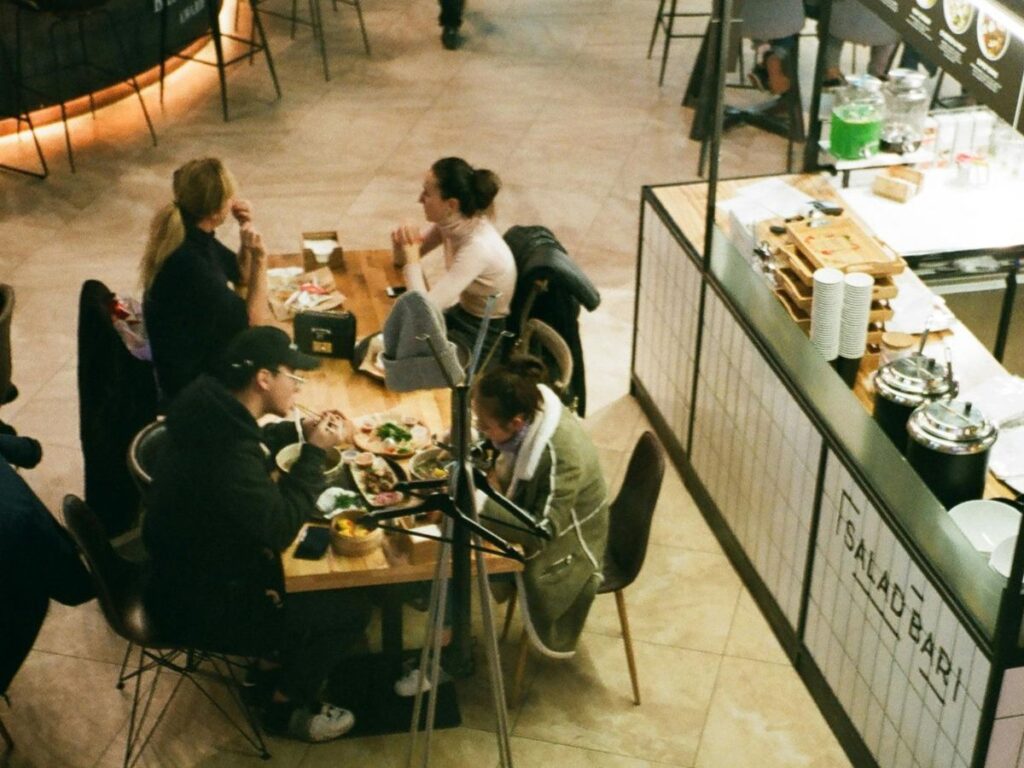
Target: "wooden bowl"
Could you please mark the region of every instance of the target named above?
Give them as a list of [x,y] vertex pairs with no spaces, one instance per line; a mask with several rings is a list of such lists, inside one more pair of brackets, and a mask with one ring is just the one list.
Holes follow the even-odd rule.
[[371,554],[381,546],[383,539],[383,530],[379,528],[368,530],[353,525],[354,522],[366,514],[365,510],[355,509],[343,511],[332,519],[330,528],[332,549],[339,555],[356,557]]

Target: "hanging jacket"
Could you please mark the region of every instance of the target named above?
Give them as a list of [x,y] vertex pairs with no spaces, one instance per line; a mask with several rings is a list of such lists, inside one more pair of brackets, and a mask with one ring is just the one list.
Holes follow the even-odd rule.
[[[530,513],[553,535],[549,541],[498,524],[494,526],[495,533],[523,545],[526,556],[525,571],[519,576],[525,626],[533,644],[547,656],[571,657],[600,583],[608,530],[608,505],[607,490],[594,445],[584,431],[579,418],[562,404],[555,392],[542,385],[543,407],[535,416],[511,467],[498,466],[498,475],[511,476],[505,496]],[[493,501],[487,499],[482,511],[490,517],[515,523],[514,519]]]
[[[573,373],[567,392],[562,394],[567,402],[577,401],[577,411],[582,417],[586,411],[586,391],[584,362],[578,322],[580,306],[592,311],[600,305],[600,295],[596,287],[570,258],[564,248],[547,228],[540,226],[513,226],[504,235],[515,257],[518,276],[509,318],[509,330],[518,336],[521,331],[521,323],[530,317],[541,320],[553,328],[564,340],[570,349],[573,360]],[[537,294],[527,317],[521,316],[536,280],[548,280],[548,290]]]
[[134,435],[157,416],[157,392],[152,365],[136,358],[129,352],[113,325],[110,305],[115,295],[100,281],[90,280],[84,283],[80,294],[78,328],[78,383],[81,442],[84,462],[85,501],[102,522],[108,536],[115,537],[137,524],[139,496],[126,464],[127,450]]

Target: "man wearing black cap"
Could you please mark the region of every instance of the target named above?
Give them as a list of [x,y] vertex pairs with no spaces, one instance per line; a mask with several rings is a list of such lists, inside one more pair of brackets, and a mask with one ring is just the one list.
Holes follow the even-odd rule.
[[147,590],[147,605],[163,629],[183,644],[242,655],[279,658],[280,666],[271,685],[264,725],[271,731],[310,741],[326,741],[345,734],[355,722],[350,712],[320,701],[321,688],[345,647],[364,629],[368,607],[363,596],[350,591],[285,595],[280,554],[294,539],[322,491],[325,449],[339,442],[340,417],[333,413],[303,424],[303,447],[291,470],[275,483],[271,476],[272,458],[280,447],[298,440],[294,421],[259,427],[256,421],[266,415],[290,416],[301,377],[294,371],[315,369],[320,361],[297,351],[283,331],[270,327],[253,327],[243,331],[231,341],[216,376],[201,376],[178,394],[167,415],[167,445],[155,464],[150,500],[143,527],[144,541],[152,559],[152,574]]

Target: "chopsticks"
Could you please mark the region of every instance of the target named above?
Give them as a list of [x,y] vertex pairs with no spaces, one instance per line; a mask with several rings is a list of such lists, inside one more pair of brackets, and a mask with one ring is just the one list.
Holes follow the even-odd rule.
[[295,408],[306,416],[312,418],[317,419],[321,418],[322,414],[300,403],[295,402]]

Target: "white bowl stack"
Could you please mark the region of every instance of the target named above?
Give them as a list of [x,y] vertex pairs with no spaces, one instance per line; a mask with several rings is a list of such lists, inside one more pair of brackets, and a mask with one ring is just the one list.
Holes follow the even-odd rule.
[[858,359],[863,356],[866,345],[874,282],[874,277],[865,273],[852,273],[845,275],[838,351],[841,358]]
[[830,361],[838,357],[840,350],[840,331],[842,322],[844,287],[844,275],[840,270],[833,268],[818,268],[813,275],[813,299],[811,309],[811,319],[810,338],[813,345],[826,360]]

